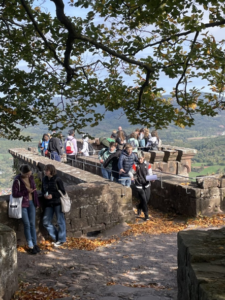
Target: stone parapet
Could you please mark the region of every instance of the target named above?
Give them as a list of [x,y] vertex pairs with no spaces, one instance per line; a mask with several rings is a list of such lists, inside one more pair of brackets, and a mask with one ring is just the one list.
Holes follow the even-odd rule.
[[[83,166],[82,161],[77,162],[80,168],[59,162],[34,154],[27,150],[21,149],[11,149],[9,150],[18,165],[26,163],[29,164],[33,172],[37,174],[41,180],[43,177],[43,172],[45,165],[51,163],[57,168],[57,175],[61,178],[72,201],[71,211],[65,215],[67,227],[67,236],[72,236],[77,237],[90,232],[101,231],[113,226],[118,223],[126,221],[130,223],[134,222],[135,217],[132,206],[132,194],[131,189],[105,179],[94,173],[96,171],[95,160],[92,159],[88,165],[91,171],[87,171],[87,166]],[[24,243],[25,242],[22,230],[22,224],[21,220],[9,219],[7,215],[7,199],[4,197],[0,203],[0,221],[14,229],[17,234],[18,243]],[[47,237],[47,233],[42,226],[42,209],[37,209],[37,221],[36,227],[39,240]]]
[[17,246],[16,233],[10,228],[0,223],[0,280],[0,299],[5,300],[10,300],[17,289],[18,285],[17,264]]
[[201,230],[183,231],[178,233],[178,269],[177,273],[178,283],[178,300],[220,300],[225,299],[225,254],[224,250],[225,240],[225,228],[221,229],[217,230],[199,231]]

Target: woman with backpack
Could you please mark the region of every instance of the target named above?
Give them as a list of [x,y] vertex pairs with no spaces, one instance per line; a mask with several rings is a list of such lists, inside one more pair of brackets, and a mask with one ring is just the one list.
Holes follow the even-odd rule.
[[[45,176],[42,182],[42,194],[44,198],[44,205],[45,207],[43,219],[43,226],[46,228],[56,247],[60,246],[66,242],[66,224],[64,214],[61,207],[61,203],[59,189],[65,196],[65,189],[62,180],[57,176],[57,172],[54,165],[47,164],[44,169]],[[52,224],[52,220],[55,213],[57,221],[57,228]]]
[[22,202],[22,219],[24,227],[24,232],[27,243],[28,248],[27,252],[30,254],[36,254],[41,251],[37,244],[36,227],[35,221],[36,217],[36,207],[39,207],[38,195],[37,194],[36,187],[32,173],[31,168],[27,165],[22,165],[20,168],[20,174],[15,177],[12,188],[12,196],[16,198],[23,197]]
[[152,169],[150,163],[146,162],[144,156],[144,152],[139,150],[137,154],[138,162],[134,163],[128,174],[131,178],[131,181],[133,181],[137,192],[139,196],[140,203],[137,208],[138,210],[138,215],[140,215],[142,210],[144,213],[146,222],[148,219],[149,221],[148,208],[148,204],[150,197],[150,186],[151,186],[150,182],[146,180],[146,176],[151,175],[152,175]]

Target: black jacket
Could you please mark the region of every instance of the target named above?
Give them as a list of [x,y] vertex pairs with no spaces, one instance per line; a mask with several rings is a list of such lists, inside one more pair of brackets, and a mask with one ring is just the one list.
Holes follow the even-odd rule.
[[52,194],[52,199],[44,199],[45,206],[56,206],[61,204],[60,198],[61,196],[59,192],[58,193],[58,188],[65,196],[65,189],[62,180],[56,175],[52,176],[54,177],[48,178],[46,175],[43,179],[42,184],[42,193],[43,197],[48,191],[48,195]]
[[56,138],[57,137],[52,137],[49,142],[48,147],[48,151],[51,152],[55,151],[56,152],[60,155],[62,155],[62,145],[60,139]]
[[108,164],[112,161],[112,173],[113,177],[119,179],[119,175],[118,162],[121,152],[122,151],[118,149],[116,152],[111,154],[104,163],[103,166],[105,168],[107,168]]

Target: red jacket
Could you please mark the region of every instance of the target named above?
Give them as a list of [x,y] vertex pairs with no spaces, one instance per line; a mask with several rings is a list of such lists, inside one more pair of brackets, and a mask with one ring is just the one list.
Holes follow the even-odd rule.
[[[16,198],[21,197],[23,197],[22,203],[22,207],[29,207],[29,193],[21,177],[21,174],[20,174],[15,177],[12,188],[12,196]],[[40,205],[38,199],[37,191],[35,190],[32,194],[35,207],[41,206]],[[29,178],[31,188],[33,189],[37,188],[36,187],[34,180],[34,177],[31,175]],[[20,186],[18,181],[18,180],[20,181]]]

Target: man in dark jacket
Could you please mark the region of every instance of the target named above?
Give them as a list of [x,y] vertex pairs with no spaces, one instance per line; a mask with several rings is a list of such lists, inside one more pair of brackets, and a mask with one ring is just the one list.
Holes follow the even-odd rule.
[[114,179],[114,181],[119,182],[118,179],[119,181],[119,175],[118,162],[121,152],[121,150],[119,149],[117,149],[116,152],[112,153],[107,159],[104,163],[103,166],[104,168],[108,168],[107,167],[110,163],[111,161],[112,163],[112,175]]
[[53,136],[50,140],[48,146],[48,150],[50,153],[52,161],[53,160],[59,161],[60,163],[61,159],[62,152],[61,143],[61,142],[59,138]]
[[120,158],[119,156],[118,167],[120,176],[121,184],[129,187],[131,184],[131,180],[128,174],[134,163],[135,162],[137,162],[137,156],[133,153],[132,152],[133,149],[131,145],[130,144],[126,144],[125,148],[121,153]]

